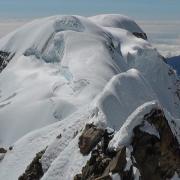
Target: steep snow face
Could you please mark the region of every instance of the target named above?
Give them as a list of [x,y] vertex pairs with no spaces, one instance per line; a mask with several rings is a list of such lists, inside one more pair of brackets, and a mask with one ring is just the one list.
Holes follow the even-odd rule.
[[[146,102],[151,101],[157,99],[156,95],[153,91],[151,87],[136,69],[132,69],[128,71],[117,75],[112,78],[108,83],[96,101],[97,104],[95,106],[100,109],[105,117],[104,127],[109,127],[118,130],[123,125],[129,114],[130,114],[138,107]],[[99,122],[96,122],[99,127]],[[97,117],[99,112],[96,113]],[[97,120],[97,118],[94,119]]]
[[134,68],[140,71],[141,73],[147,81],[151,86],[161,104],[167,109],[176,117],[180,117],[180,113],[179,109],[180,107],[179,101],[180,103],[179,87],[179,83],[177,78],[175,74],[166,64],[162,59],[158,53],[158,52],[153,49],[148,42],[137,38],[133,38],[134,40],[132,41],[132,36],[127,36],[123,33],[116,28],[108,28],[108,31],[112,33],[117,39],[122,42],[121,45],[121,51],[124,58],[124,59],[128,65],[128,69]]
[[[63,119],[83,105],[90,102],[104,87],[107,82],[116,74],[123,72],[127,69],[126,64],[121,56],[114,46],[110,35],[104,30],[82,17],[66,16],[59,16],[35,21],[23,27],[1,40],[1,45],[0,50],[12,52],[16,54],[6,69],[2,73],[0,78],[1,86],[1,103],[0,116],[2,117],[1,122],[0,134],[1,144],[9,144],[13,142],[23,135],[30,131]],[[7,122],[11,122],[11,128]]]
[[[6,147],[13,144],[13,151],[9,150],[4,158],[0,163],[0,179],[10,180],[14,178],[18,178],[25,170],[28,165],[36,154],[47,147],[41,161],[44,172],[43,179],[51,179],[55,180],[64,177],[63,180],[70,180],[78,173],[85,164],[88,158],[81,155],[78,146],[78,139],[82,130],[86,123],[93,123],[100,127],[115,129],[116,133],[114,138],[111,143],[112,148],[117,148],[129,141],[133,127],[142,120],[142,116],[154,107],[159,106],[166,110],[167,114],[178,122],[180,117],[180,94],[176,75],[163,61],[161,57],[153,48],[148,41],[135,37],[132,32],[142,33],[143,32],[134,21],[126,17],[119,15],[102,15],[88,18],[77,16],[57,16],[35,20],[5,37],[0,40],[0,50],[6,52],[15,54],[7,66],[0,74],[0,146]],[[13,169],[9,174],[8,169]],[[124,136],[121,135],[125,132]]]

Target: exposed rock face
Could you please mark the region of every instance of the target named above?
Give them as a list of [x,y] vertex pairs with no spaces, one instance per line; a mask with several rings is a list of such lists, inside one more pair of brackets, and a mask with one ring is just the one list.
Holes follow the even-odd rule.
[[[91,140],[86,142],[92,144],[92,142],[96,142],[97,143],[93,143],[93,147],[97,146],[96,147],[93,151],[88,145],[88,150],[91,151],[91,155],[90,159],[87,163],[82,169],[82,173],[75,176],[74,179],[77,180],[95,180],[93,179],[100,180],[110,180],[112,179],[109,173],[121,173],[125,175],[123,171],[125,167],[126,163],[126,149],[125,147],[120,150],[117,152],[113,151],[109,151],[108,148],[109,141],[113,138],[113,133],[110,133],[106,130],[102,130],[98,129],[99,134],[97,132],[97,128],[93,125],[87,125],[81,137],[80,138],[86,134],[90,128],[94,129],[91,129],[91,136],[95,139],[96,139],[94,136],[95,134],[98,134],[98,141]],[[100,136],[99,136],[100,133],[102,135]],[[94,134],[93,136],[92,134],[93,134],[94,131]],[[82,151],[81,148],[80,151]]]
[[8,151],[6,149],[2,148],[0,148],[0,153],[6,153]]
[[[179,144],[170,127],[168,121],[165,117],[162,110],[158,109],[153,109],[149,114],[145,115],[142,123],[134,128],[134,135],[131,142],[132,150],[129,157],[131,162],[130,166],[127,169],[127,148],[129,147],[124,147],[116,152],[114,151],[110,151],[107,149],[107,145],[112,137],[112,135],[108,135],[106,130],[104,135],[99,136],[94,126],[85,128],[85,131],[82,136],[91,128],[91,136],[95,139],[95,135],[101,143],[96,143],[99,141],[92,141],[95,142],[92,146],[96,145],[96,149],[92,150],[88,144],[88,150],[87,152],[91,151],[91,156],[89,160],[86,165],[82,169],[82,173],[75,176],[74,180],[111,180],[112,178],[110,174],[114,174],[118,173],[123,180],[134,180],[135,176],[134,169],[137,169],[139,172],[139,178],[143,180],[164,180],[169,179],[173,177],[176,172],[180,177],[180,153]],[[145,123],[149,123],[155,130],[155,133],[152,133],[145,128]],[[91,141],[86,141],[86,145],[87,143],[93,144]],[[104,140],[107,143],[104,146]]]
[[133,32],[133,36],[134,35],[139,38],[141,38],[145,40],[147,40],[147,36],[146,33],[143,33]]
[[108,176],[104,175],[103,174],[104,171],[108,165],[111,159],[109,158],[107,157],[109,156],[103,156],[105,155],[101,154],[99,150],[93,150],[91,156],[90,160],[87,163],[85,167],[83,167],[82,172],[82,173],[75,176],[74,180],[89,180],[99,178],[102,176],[108,178]]
[[90,152],[97,144],[101,139],[104,133],[104,130],[100,129],[99,129],[95,126],[93,124],[89,124],[87,125],[86,125],[85,129],[82,135],[80,136],[79,141],[80,152],[84,155],[86,155],[90,153]]
[[4,157],[7,151],[6,149],[2,148],[0,148],[0,161],[3,160]]
[[36,154],[36,156],[31,163],[27,168],[28,169],[26,169],[24,174],[17,179],[21,180],[40,180],[40,179],[43,175],[44,174],[43,171],[42,166],[40,162],[40,160],[45,151],[45,150],[42,151]]
[[0,51],[0,72],[4,69],[13,57],[15,54],[11,54],[10,52]]
[[123,174],[123,171],[126,165],[126,149],[125,147],[121,149],[116,153],[116,154],[111,160],[104,172],[103,174],[104,176],[108,176],[110,172],[113,173],[119,173]]
[[155,179],[159,180],[163,179],[172,178],[176,171],[180,176],[180,151],[178,142],[176,138],[173,134],[167,120],[166,119],[162,111],[157,109],[153,109],[151,113],[145,116],[145,121],[147,121],[151,124],[154,125],[157,130],[159,134],[160,138],[157,137],[153,135],[146,132],[141,131],[140,126],[143,126],[141,125],[139,126],[134,129],[134,137],[132,143],[133,149],[133,153],[132,153],[136,160],[138,168],[140,171],[142,178],[148,180]]

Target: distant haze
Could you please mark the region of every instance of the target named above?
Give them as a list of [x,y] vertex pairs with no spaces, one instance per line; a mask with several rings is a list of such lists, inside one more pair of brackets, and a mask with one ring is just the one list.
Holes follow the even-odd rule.
[[26,23],[27,23],[27,20],[21,21],[23,20],[0,20],[0,38],[6,35],[12,31],[16,29]]
[[[180,21],[162,22],[163,21],[158,22],[150,21],[137,21],[137,22],[146,33],[147,33],[149,41],[153,44],[153,46],[157,48],[160,53],[164,56],[168,56],[169,57],[173,56],[180,55]],[[32,20],[27,19],[29,20],[0,20],[0,38],[1,38],[9,33],[14,30],[28,22]]]
[[58,14],[76,14],[80,15],[87,16],[98,14],[115,13],[120,14],[124,14],[133,18],[142,28],[146,32],[151,43],[159,50],[162,55],[167,56],[180,55],[180,15],[179,10],[180,4],[180,0],[126,0],[116,0],[112,1],[104,0],[92,0],[90,1],[80,0],[31,0],[27,1],[23,0],[0,0],[0,37],[2,37],[8,33],[12,31],[18,27],[31,20],[36,18]]
[[149,41],[156,47],[161,54],[167,57],[176,56],[176,55],[180,55],[180,21],[139,21],[138,23],[147,34],[148,36]]

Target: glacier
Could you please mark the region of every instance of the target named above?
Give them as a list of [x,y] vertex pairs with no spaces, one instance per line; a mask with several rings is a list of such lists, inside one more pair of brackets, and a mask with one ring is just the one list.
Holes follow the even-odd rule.
[[[64,180],[69,180],[79,173],[88,160],[90,156],[83,156],[80,152],[78,146],[78,140],[84,127],[88,123],[94,123],[97,127],[105,129],[108,128],[114,129],[115,133],[114,138],[110,141],[109,148],[117,149],[129,143],[133,134],[133,128],[137,125],[142,122],[143,116],[155,107],[162,108],[166,113],[167,119],[173,119],[179,127],[180,125],[180,84],[176,74],[164,61],[162,57],[153,46],[149,43],[145,32],[132,20],[126,16],[114,14],[110,15],[99,15],[91,17],[86,17],[71,15],[62,15],[38,19],[29,23],[0,39],[0,51],[5,52],[9,52],[12,57],[0,74],[0,147],[11,148],[0,162],[0,179],[14,180],[23,174],[25,170],[37,153],[44,149],[46,149],[41,161],[44,173],[42,180],[57,180],[61,177]],[[113,175],[115,179],[119,179],[118,175]],[[58,134],[62,136],[60,139],[57,138]]]

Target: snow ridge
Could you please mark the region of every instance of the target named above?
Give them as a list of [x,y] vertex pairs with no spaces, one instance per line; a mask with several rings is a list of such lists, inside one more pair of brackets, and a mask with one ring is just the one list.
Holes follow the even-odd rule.
[[[141,34],[145,34],[142,30],[134,21],[127,17],[113,14],[114,15],[100,15],[87,18],[79,16],[55,16],[46,18],[38,19],[23,26],[0,40],[0,50],[4,52],[9,52],[14,55],[7,65],[0,74],[0,147],[5,147],[12,146],[0,162],[0,179],[4,179],[9,180],[16,179],[23,174],[26,168],[38,152],[46,149],[41,161],[44,173],[43,180],[58,180],[60,176],[65,180],[69,180],[79,173],[89,158],[89,156],[84,156],[79,152],[78,140],[86,123],[94,123],[98,128],[108,129],[114,129],[115,133],[114,138],[111,140],[109,148],[118,149],[122,146],[129,143],[133,134],[133,128],[142,122],[143,116],[148,113],[155,107],[163,109],[166,113],[167,119],[172,120],[176,123],[176,127],[172,125],[173,132],[179,137],[178,130],[180,118],[180,99],[179,86],[177,76],[163,60],[159,54]],[[146,124],[144,130],[157,135],[155,130]],[[12,173],[7,173],[10,168]],[[117,175],[112,176],[118,179]]]

